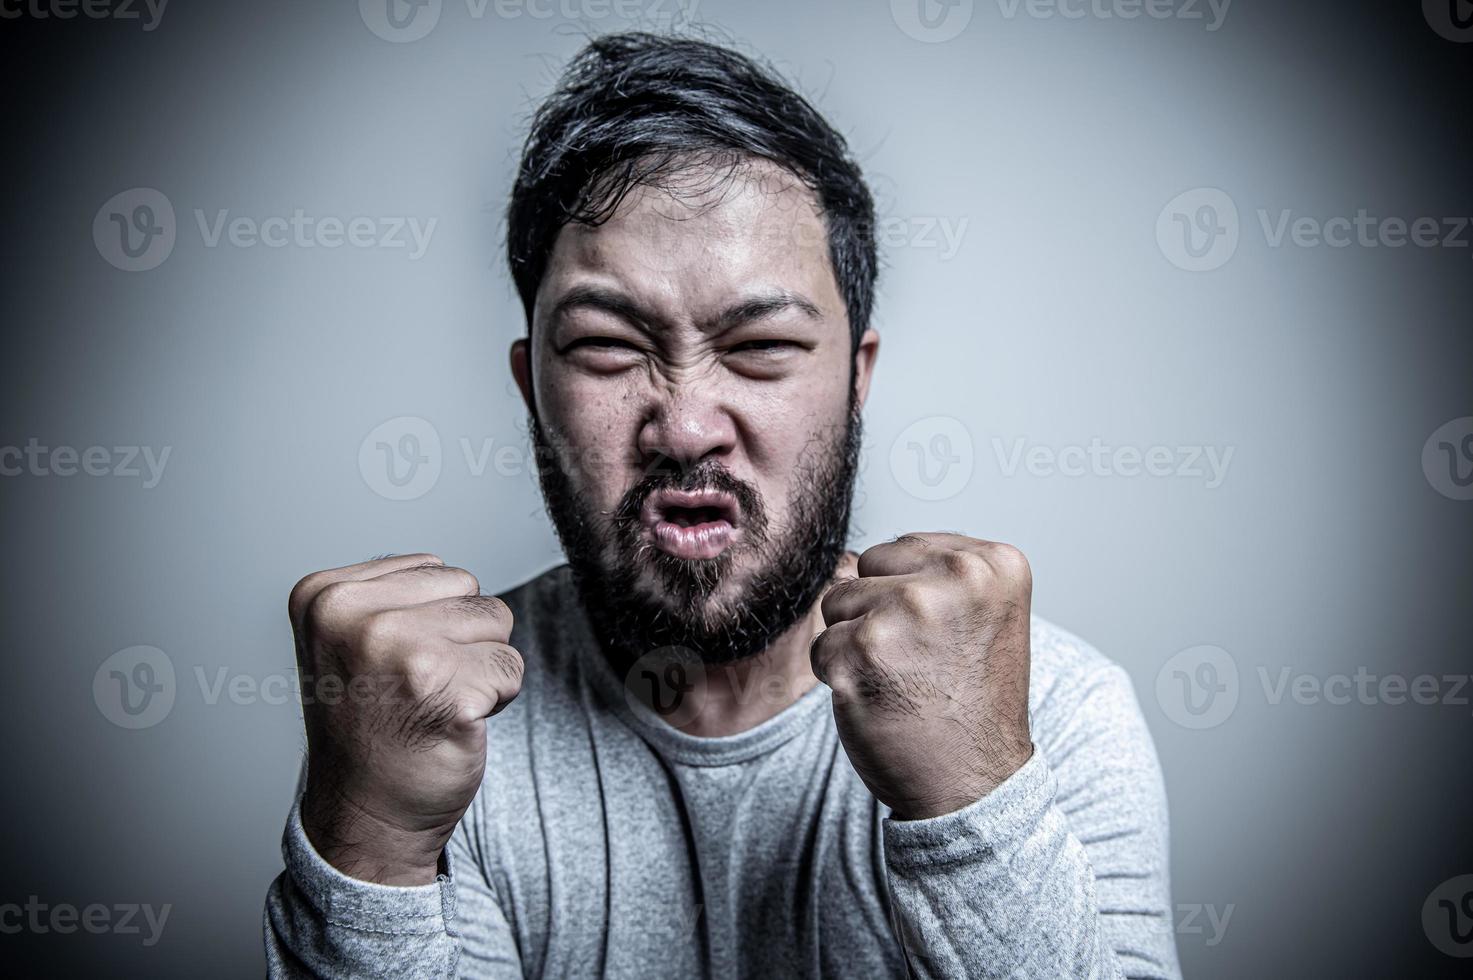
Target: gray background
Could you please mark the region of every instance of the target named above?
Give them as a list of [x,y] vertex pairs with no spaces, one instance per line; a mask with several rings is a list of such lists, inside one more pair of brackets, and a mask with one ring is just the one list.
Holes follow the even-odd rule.
[[[788,4],[702,0],[694,20],[773,60],[849,137],[890,221],[877,321],[884,340],[867,421],[855,544],[940,527],[1018,544],[1035,567],[1037,611],[1085,637],[1130,671],[1158,745],[1171,797],[1177,940],[1188,977],[1456,974],[1421,913],[1435,887],[1473,869],[1466,800],[1472,691],[1441,680],[1436,704],[1274,699],[1268,676],[1468,674],[1469,502],[1442,494],[1422,465],[1423,445],[1440,425],[1470,415],[1470,231],[1460,247],[1272,246],[1257,215],[1467,217],[1469,45],[1438,36],[1419,5],[1237,0],[1214,31],[1205,4],[1168,18],[1068,17],[993,0],[955,5],[950,40],[916,38],[914,0]],[[676,3],[562,0],[556,5],[445,0],[432,31],[409,44],[381,39],[355,3],[173,3],[151,31],[140,20],[24,16],[0,21],[6,56],[2,445],[171,447],[163,478],[20,473],[2,477],[5,831],[0,841],[0,902],[171,904],[160,942],[119,934],[0,934],[0,959],[30,972],[44,965],[154,976],[261,974],[260,916],[302,747],[298,705],[210,690],[221,675],[277,693],[294,666],[284,598],[302,573],[383,553],[427,549],[474,570],[488,591],[514,585],[559,560],[529,469],[494,450],[525,458],[524,416],[504,363],[522,318],[500,254],[501,210],[527,115],[586,33],[667,22]],[[427,249],[207,246],[197,223],[235,216],[437,220]],[[1205,447],[1233,453],[1224,477],[1131,475],[1124,465],[1076,477],[1006,463],[1018,439],[1027,447]],[[175,209],[173,253],[146,272],[116,269],[91,235],[95,216],[116,193],[156,188]],[[1237,251],[1208,272],[1178,268],[1157,219],[1177,194],[1219,187],[1238,210]],[[129,731],[92,685],[105,659],[136,644],[163,650],[177,678],[173,707],[155,725]],[[427,420],[441,442],[439,479],[412,501],[384,497],[384,467],[359,466],[371,430],[403,415]],[[1199,718],[1174,695],[1181,652],[1204,644],[1225,650],[1240,684]],[[942,501],[919,478],[910,442],[959,468]]]

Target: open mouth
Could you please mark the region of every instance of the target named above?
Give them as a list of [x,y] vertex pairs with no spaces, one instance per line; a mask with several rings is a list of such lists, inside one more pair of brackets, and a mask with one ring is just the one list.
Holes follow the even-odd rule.
[[657,547],[676,558],[705,559],[715,558],[733,544],[739,532],[740,508],[734,496],[724,491],[712,490],[683,491],[677,490],[661,490],[649,495],[641,509],[641,523],[650,541]]

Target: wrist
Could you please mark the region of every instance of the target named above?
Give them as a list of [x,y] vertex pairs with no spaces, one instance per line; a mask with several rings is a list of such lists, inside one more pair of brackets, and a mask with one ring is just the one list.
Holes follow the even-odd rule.
[[443,869],[443,850],[453,828],[422,830],[407,829],[400,823],[348,800],[340,794],[313,790],[310,782],[301,804],[302,827],[311,846],[323,860],[345,875],[365,882],[393,886],[421,886],[434,883]]
[[1035,750],[1031,740],[1006,750],[934,791],[889,805],[891,810],[891,819],[902,821],[924,820],[944,816],[976,803],[992,793],[1031,759]]

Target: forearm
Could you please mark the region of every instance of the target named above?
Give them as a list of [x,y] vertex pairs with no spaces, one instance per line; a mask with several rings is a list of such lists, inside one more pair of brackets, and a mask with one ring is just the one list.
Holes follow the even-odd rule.
[[1080,699],[1060,707],[1070,722],[1004,783],[972,805],[940,817],[916,821],[885,821],[884,838],[895,925],[916,976],[1111,978],[1123,977],[1174,980],[1180,975],[1174,944],[1167,858],[1167,813],[1159,765],[1126,677],[1112,667],[1080,685]]
[[273,977],[338,976],[455,977],[461,952],[460,941],[450,932],[455,915],[456,889],[448,873],[426,886],[402,887],[373,884],[345,876],[317,854],[303,831],[298,807],[293,807],[282,845],[287,869],[273,882],[267,897],[264,930],[269,975]]
[[1052,801],[1051,785],[1043,758],[1037,756],[982,802],[945,816],[921,821],[886,821],[884,830],[895,924],[914,977],[1026,977],[1117,978],[1123,975],[1102,935],[1092,870],[1080,844],[1069,833]]

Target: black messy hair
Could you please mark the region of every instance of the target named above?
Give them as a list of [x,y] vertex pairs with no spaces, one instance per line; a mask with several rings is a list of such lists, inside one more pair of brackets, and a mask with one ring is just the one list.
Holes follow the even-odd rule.
[[737,167],[753,158],[771,161],[793,174],[814,193],[825,222],[831,265],[846,308],[855,347],[869,325],[877,273],[874,201],[843,137],[803,98],[773,72],[740,53],[705,40],[626,31],[593,39],[569,64],[558,85],[534,115],[507,213],[507,247],[509,266],[531,328],[535,297],[559,230],[569,222],[596,225],[609,219],[627,194],[637,186],[667,183],[695,163]]

